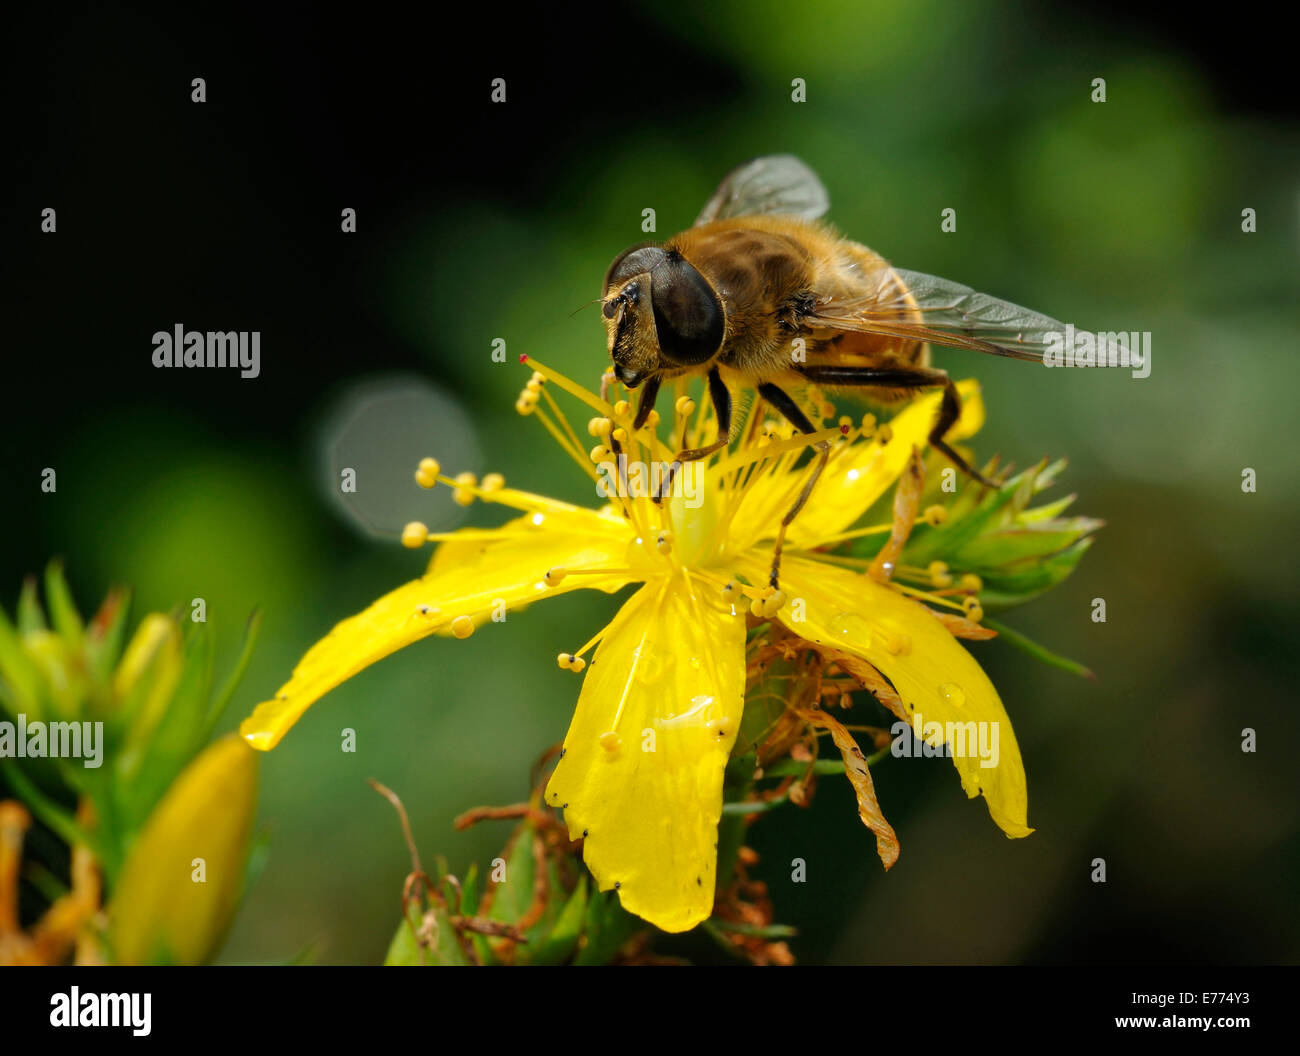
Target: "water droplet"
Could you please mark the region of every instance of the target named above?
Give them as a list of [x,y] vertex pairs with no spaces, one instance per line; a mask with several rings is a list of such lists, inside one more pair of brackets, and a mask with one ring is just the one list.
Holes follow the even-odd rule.
[[944,683],[938,687],[939,694],[944,700],[952,706],[958,708],[963,706],[966,698],[965,693],[961,686],[955,683]]
[[849,612],[840,612],[833,617],[830,624],[830,628],[836,637],[850,641],[859,648],[865,648],[869,647],[871,640],[870,626],[865,619],[855,613]]
[[654,642],[647,640],[636,649],[636,658],[635,677],[639,682],[647,684],[657,682],[663,673],[663,665],[658,647]]
[[910,654],[912,644],[910,636],[896,632],[888,632],[884,639],[885,648],[892,655],[897,656]]

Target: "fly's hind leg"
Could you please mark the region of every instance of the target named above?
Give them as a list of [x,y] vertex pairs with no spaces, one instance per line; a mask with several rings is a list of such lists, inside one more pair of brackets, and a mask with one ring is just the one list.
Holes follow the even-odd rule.
[[[779,589],[779,579],[780,563],[787,530],[806,504],[827,464],[831,447],[830,442],[823,440],[814,445],[819,453],[815,464],[795,502],[783,517],[776,539],[768,584],[774,591]],[[810,434],[816,431],[812,423],[791,397],[776,385],[765,383],[758,385],[759,394],[801,432]]]
[[960,416],[962,404],[957,388],[944,370],[921,367],[888,367],[882,368],[809,365],[798,368],[800,373],[814,383],[831,386],[916,390],[928,388],[941,388],[943,392],[939,413],[929,436],[930,445],[947,457],[959,470],[983,486],[993,488],[997,485],[967,463],[945,440],[947,432]]
[[669,494],[676,474],[683,463],[704,459],[729,445],[732,417],[732,403],[730,393],[715,366],[708,372],[708,388],[717,421],[718,436],[714,443],[698,448],[684,450],[677,453],[660,489],[653,499],[657,503],[661,503],[664,497]]

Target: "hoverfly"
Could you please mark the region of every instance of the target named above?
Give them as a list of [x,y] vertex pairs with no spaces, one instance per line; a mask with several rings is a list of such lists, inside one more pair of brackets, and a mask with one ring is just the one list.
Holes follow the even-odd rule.
[[[677,453],[677,463],[703,458],[728,445],[732,435],[732,386],[752,388],[799,431],[812,434],[816,428],[789,391],[804,386],[858,390],[875,402],[895,405],[924,389],[943,388],[943,398],[929,441],[965,474],[987,486],[991,484],[943,439],[961,411],[960,395],[945,371],[930,366],[929,343],[1041,362],[1048,334],[1065,330],[1057,321],[944,279],[896,268],[867,247],[843,237],[818,219],[830,208],[827,192],[815,172],[793,155],[771,155],[742,164],[726,176],[691,228],[660,244],[637,244],[618,256],[607,271],[601,300],[615,377],[630,389],[645,385],[633,427],[644,426],[664,380],[704,374],[718,424],[718,438],[710,445]],[[784,532],[806,502],[828,458],[830,445],[824,442],[807,484],[783,520],[776,546],[770,583],[776,587]]]

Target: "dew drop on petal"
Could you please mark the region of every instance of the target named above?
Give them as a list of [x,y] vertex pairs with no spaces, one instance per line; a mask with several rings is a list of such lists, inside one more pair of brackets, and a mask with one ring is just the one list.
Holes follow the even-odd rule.
[[888,632],[884,638],[884,646],[891,655],[897,656],[910,654],[912,644],[910,636],[897,632]]

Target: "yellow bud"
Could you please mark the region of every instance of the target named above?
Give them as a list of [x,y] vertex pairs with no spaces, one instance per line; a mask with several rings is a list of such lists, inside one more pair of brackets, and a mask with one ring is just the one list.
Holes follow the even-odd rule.
[[111,944],[116,962],[129,965],[159,963],[197,966],[211,959],[242,896],[248,852],[256,813],[258,753],[233,733],[213,743],[188,764],[153,810],[123,864],[108,911]]

